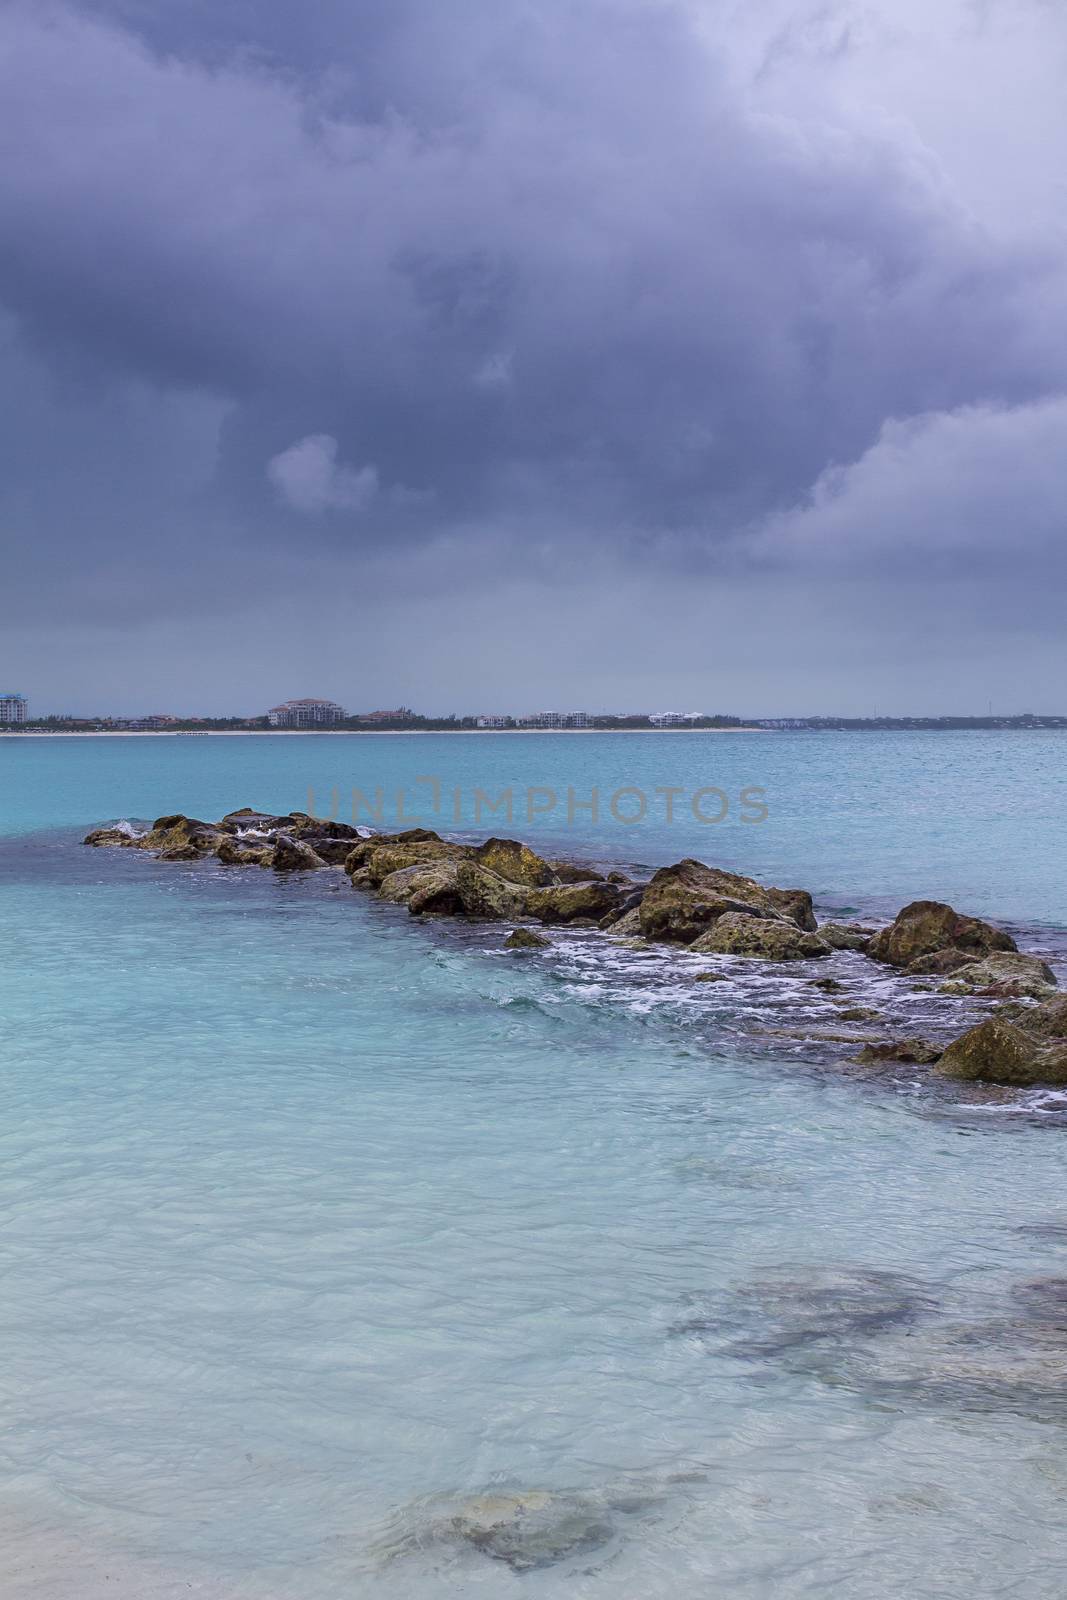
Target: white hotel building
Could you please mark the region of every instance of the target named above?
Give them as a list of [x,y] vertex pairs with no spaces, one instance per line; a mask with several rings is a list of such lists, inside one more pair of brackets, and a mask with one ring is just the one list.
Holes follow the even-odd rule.
[[309,728],[336,725],[345,719],[345,709],[333,701],[310,698],[290,700],[271,709],[267,713],[268,724],[272,727],[289,728]]
[[15,693],[1,693],[0,698],[0,725],[9,724],[23,724],[27,721],[28,709],[28,703],[25,696]]

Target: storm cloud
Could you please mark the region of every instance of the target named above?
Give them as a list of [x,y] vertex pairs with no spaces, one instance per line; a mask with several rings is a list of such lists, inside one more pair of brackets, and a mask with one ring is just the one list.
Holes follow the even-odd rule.
[[[6,671],[39,701],[114,694],[125,651],[153,660],[145,693],[220,711],[316,689],[353,703],[477,693],[479,654],[508,637],[507,615],[556,600],[561,627],[551,661],[531,655],[493,671],[491,699],[506,709],[551,697],[618,707],[644,699],[630,641],[639,629],[658,691],[773,713],[807,684],[816,709],[850,709],[852,681],[835,694],[810,630],[849,630],[866,609],[869,667],[886,708],[896,692],[893,610],[950,629],[957,664],[998,662],[1007,692],[1046,702],[1061,626],[1067,369],[1061,182],[1064,24],[1041,0],[947,5],[935,25],[918,6],[729,5],[640,0],[354,3],[15,4],[0,16],[0,294],[6,448],[0,507],[9,554]],[[972,667],[957,681],[923,679],[895,709],[967,709]],[[776,619],[803,603],[809,625],[787,642]],[[376,616],[357,640],[351,625],[370,586]],[[73,628],[99,669],[71,671]],[[743,662],[755,634],[763,650],[758,692]],[[1012,619],[1032,593],[1029,644]],[[201,641],[194,668],[180,646],[182,626]],[[669,619],[682,612],[696,635],[680,643]]]

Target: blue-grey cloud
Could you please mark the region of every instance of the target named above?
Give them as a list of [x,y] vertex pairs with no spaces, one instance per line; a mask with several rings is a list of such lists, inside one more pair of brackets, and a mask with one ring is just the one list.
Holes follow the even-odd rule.
[[[734,43],[738,12],[661,0],[356,4],[215,6],[203,1],[12,4],[0,19],[0,299],[9,319],[12,468],[0,493],[27,607],[53,616],[69,608],[107,623],[197,608],[197,580],[212,572],[205,613],[320,581],[322,560],[372,563],[384,588],[410,582],[410,562],[446,548],[456,584],[558,566],[564,549],[617,574],[653,555],[661,573],[752,569],[769,589],[798,572],[884,575],[886,547],[922,583],[925,550],[965,547],[977,500],[1051,526],[1050,409],[1067,388],[1062,237],[1053,226],[1012,227],[975,212],[956,150],[941,159],[908,116],[848,99],[834,73],[868,86],[874,56],[899,77],[916,13],[894,12],[872,36],[867,8],[775,4],[765,37]],[[980,419],[999,419],[1018,441],[996,494],[945,491],[980,464],[990,439]],[[963,429],[976,443],[966,460],[951,444]]]

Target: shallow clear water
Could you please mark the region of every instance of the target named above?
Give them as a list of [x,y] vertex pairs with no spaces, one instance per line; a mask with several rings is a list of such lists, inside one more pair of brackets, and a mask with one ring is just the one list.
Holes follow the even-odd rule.
[[[1018,1283],[1067,1273],[1062,1111],[1057,1098],[938,1094],[915,1068],[870,1081],[841,1073],[842,1046],[791,1037],[790,1021],[833,1028],[835,1005],[799,972],[693,985],[695,958],[618,949],[594,934],[559,935],[548,957],[505,956],[499,930],[428,925],[352,892],[335,871],[293,878],[81,849],[80,832],[107,818],[305,804],[307,789],[396,788],[437,772],[446,788],[680,786],[766,789],[766,824],[527,822],[512,830],[566,853],[657,864],[692,852],[813,889],[825,904],[885,912],[921,892],[1012,921],[1024,947],[1067,949],[1067,743],[1058,735],[687,736],[0,741],[0,1050],[0,1258],[4,1269],[0,1534],[11,1594],[92,1599],[115,1592],[340,1600],[340,1596],[749,1597],[1060,1596],[1067,1400],[1063,1349],[1036,1349]],[[527,1571],[457,1538],[444,1498],[502,1489],[584,1494],[601,1512],[598,1540]],[[967,1008],[881,979],[878,1004],[951,1029]],[[832,963],[856,1000],[873,992],[858,957]]]

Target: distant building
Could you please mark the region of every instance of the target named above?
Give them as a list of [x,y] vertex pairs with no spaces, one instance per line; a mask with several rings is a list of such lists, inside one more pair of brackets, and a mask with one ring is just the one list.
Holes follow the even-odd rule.
[[23,724],[27,721],[28,709],[28,703],[25,696],[15,693],[0,694],[0,725],[7,724]]
[[359,722],[374,724],[390,722],[409,722],[415,720],[416,714],[409,708],[402,707],[392,710],[379,710],[369,713],[359,715]]
[[590,716],[584,712],[540,712],[515,719],[516,726],[541,729],[586,728],[590,726]]
[[509,727],[513,721],[509,716],[492,714],[490,715],[480,715],[476,717],[476,727],[480,729],[496,729]]
[[340,705],[332,701],[312,698],[304,698],[289,701],[270,709],[267,714],[268,724],[273,727],[286,728],[308,728],[334,725],[344,720],[346,713]]
[[706,714],[701,712],[684,713],[678,712],[665,712],[656,714],[650,714],[648,719],[651,725],[658,727],[676,727],[694,723],[703,719]]

